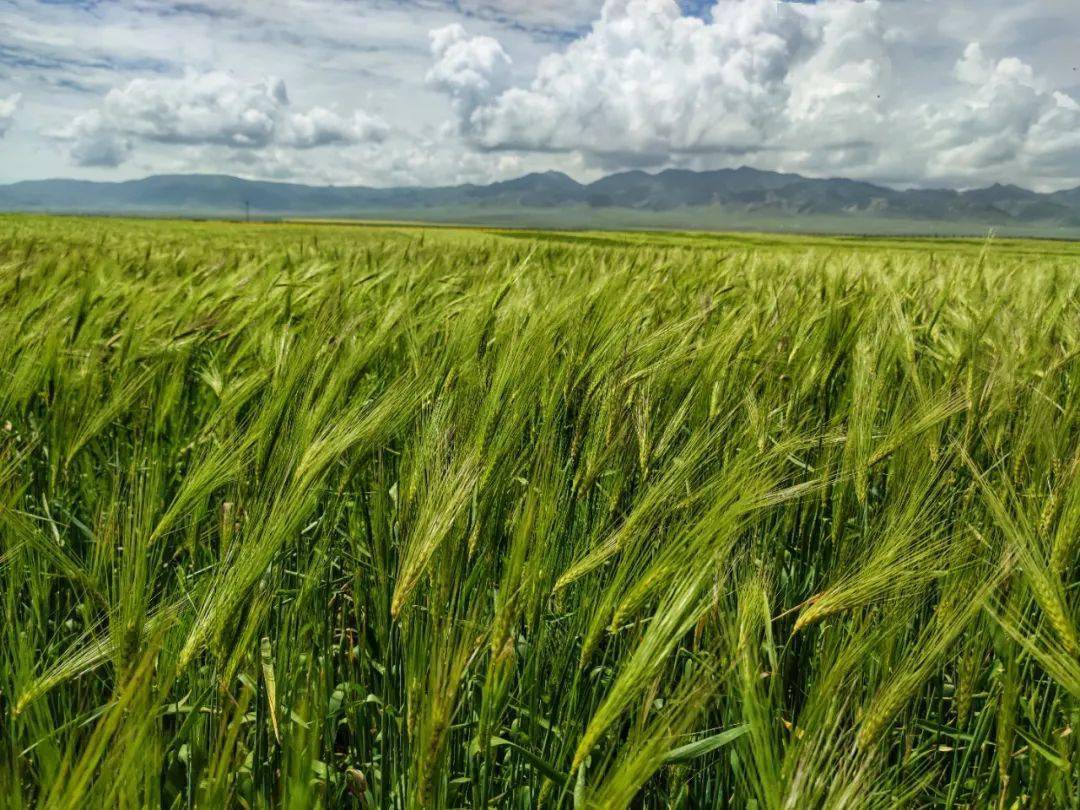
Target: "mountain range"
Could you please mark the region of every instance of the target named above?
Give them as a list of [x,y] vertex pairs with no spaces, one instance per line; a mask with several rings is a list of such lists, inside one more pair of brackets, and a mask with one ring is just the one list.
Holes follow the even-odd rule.
[[1080,236],[1080,188],[1045,194],[1003,184],[971,190],[927,189],[900,190],[842,178],[823,179],[745,168],[700,172],[670,169],[656,173],[628,171],[583,184],[560,172],[533,173],[516,179],[484,185],[380,188],[357,186],[319,186],[248,180],[222,175],[159,175],[124,182],[100,182],[60,179],[20,182],[0,187],[0,211],[211,217],[389,219],[559,227],[678,227],[719,229],[751,227],[780,230],[820,230],[846,232],[971,233],[989,229],[1020,234]]

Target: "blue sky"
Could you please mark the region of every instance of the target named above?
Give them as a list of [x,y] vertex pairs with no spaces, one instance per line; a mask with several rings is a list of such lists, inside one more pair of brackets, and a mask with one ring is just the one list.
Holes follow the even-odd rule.
[[1080,26],[1074,0],[1031,0],[1024,2],[949,0],[827,0],[799,3],[764,0],[288,0],[0,0],[0,182],[51,176],[120,179],[162,172],[225,172],[244,176],[320,183],[394,185],[482,182],[554,168],[584,179],[624,168],[755,166],[815,175],[843,175],[901,186],[973,186],[1006,181],[1042,189],[1080,186]]

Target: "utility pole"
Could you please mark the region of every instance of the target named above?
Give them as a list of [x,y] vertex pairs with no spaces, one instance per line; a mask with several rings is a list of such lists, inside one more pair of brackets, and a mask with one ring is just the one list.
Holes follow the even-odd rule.
[[249,199],[244,201],[245,207],[245,218],[247,223],[250,223],[250,203]]

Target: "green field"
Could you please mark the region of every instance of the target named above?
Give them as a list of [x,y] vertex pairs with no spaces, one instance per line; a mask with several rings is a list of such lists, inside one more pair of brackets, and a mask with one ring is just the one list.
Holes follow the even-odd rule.
[[[833,213],[793,213],[735,210],[722,206],[686,206],[665,210],[594,207],[582,204],[553,207],[454,207],[366,211],[359,215],[369,220],[456,224],[479,227],[542,228],[560,230],[605,229],[728,231],[758,233],[827,235],[832,234],[881,235],[896,237],[947,237],[985,238],[990,230],[1000,236],[1080,240],[1080,227],[1042,222],[1017,222],[991,223],[959,219],[938,222],[927,218],[921,219],[863,213],[856,215]],[[243,218],[243,210],[238,208],[230,212],[206,212],[207,216]],[[343,223],[358,216],[346,214]],[[169,216],[169,209],[162,209],[161,215]],[[294,216],[304,218],[303,211]]]
[[1080,245],[1070,242],[925,240],[660,233],[548,232],[379,225],[209,223],[0,216],[0,807],[728,808],[1078,807],[1080,792]]

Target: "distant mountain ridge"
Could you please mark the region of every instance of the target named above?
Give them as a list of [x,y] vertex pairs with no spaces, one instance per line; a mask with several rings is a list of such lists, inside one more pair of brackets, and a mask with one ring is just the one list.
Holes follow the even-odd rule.
[[970,226],[1080,230],[1080,188],[1044,194],[1006,184],[965,191],[945,189],[900,190],[842,178],[820,179],[743,167],[704,172],[670,169],[653,174],[641,171],[620,172],[584,185],[560,172],[537,173],[486,185],[380,188],[357,186],[320,186],[249,180],[223,175],[156,175],[133,181],[97,182],[62,179],[20,182],[0,187],[0,211],[205,216],[238,216],[249,210],[256,217],[339,217],[455,220],[481,222],[579,221],[585,227],[595,218],[610,226],[624,220],[640,225],[655,221],[660,225],[686,221],[720,229],[732,223],[763,221],[797,225],[800,221],[849,222],[856,231],[860,223],[919,222]]

